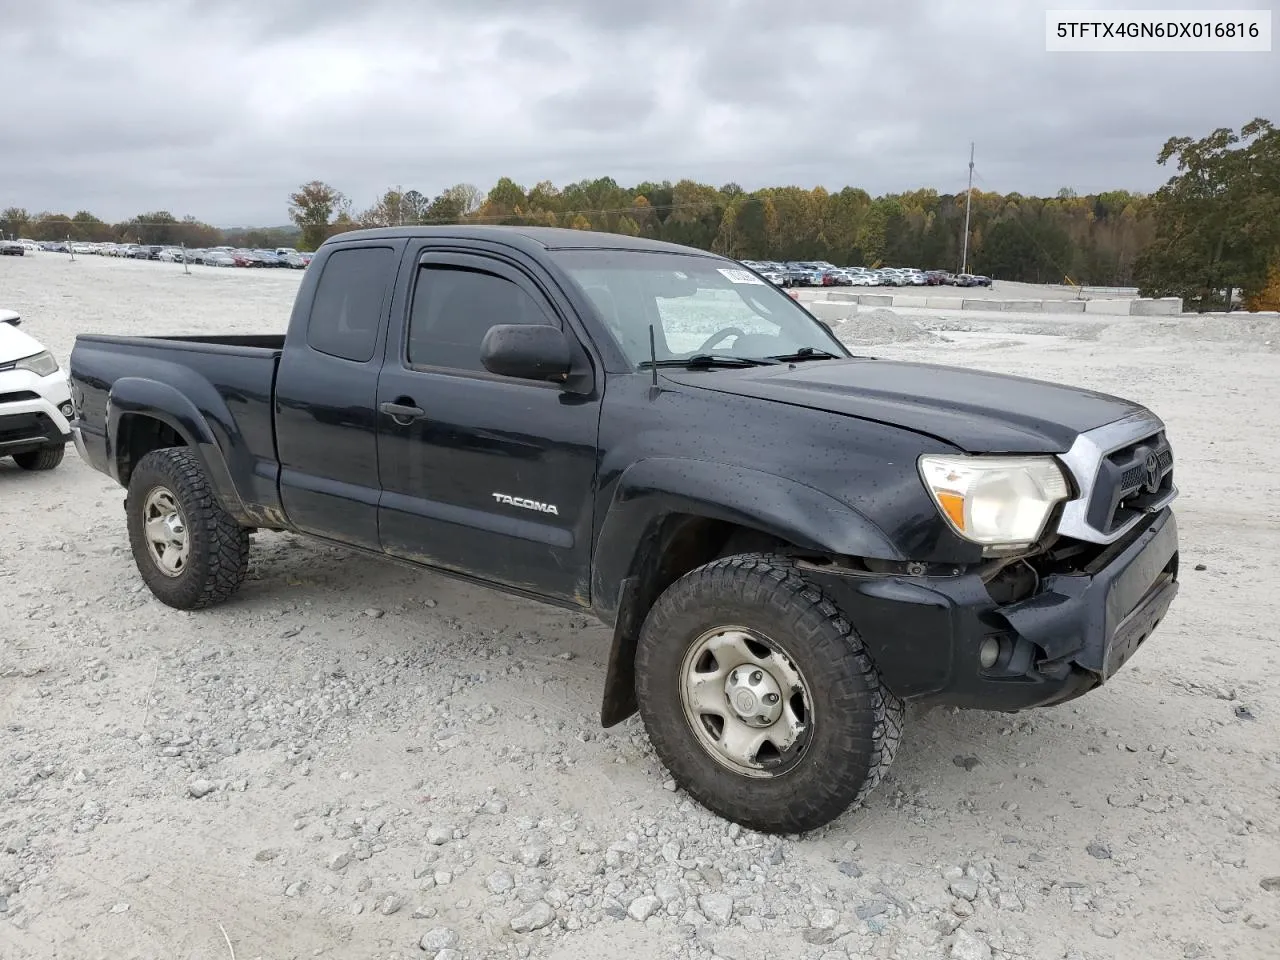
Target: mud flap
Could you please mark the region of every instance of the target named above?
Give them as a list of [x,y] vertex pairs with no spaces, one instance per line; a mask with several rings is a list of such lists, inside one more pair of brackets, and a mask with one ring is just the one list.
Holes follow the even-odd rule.
[[638,639],[643,620],[640,598],[640,577],[630,577],[623,580],[619,589],[618,609],[601,710],[602,727],[609,728],[622,722],[639,711],[635,691],[635,661]]

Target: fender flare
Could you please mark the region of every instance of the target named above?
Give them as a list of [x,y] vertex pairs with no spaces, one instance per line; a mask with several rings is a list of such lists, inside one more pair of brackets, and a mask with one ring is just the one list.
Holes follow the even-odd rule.
[[[129,415],[137,415],[160,421],[175,431],[198,458],[219,504],[238,521],[247,525],[253,525],[231,478],[231,474],[216,435],[208,419],[190,398],[174,387],[156,380],[127,376],[114,382],[107,399],[106,442],[107,460],[111,474],[121,485],[126,485],[120,471],[119,444],[122,419]],[[224,422],[233,422],[229,411],[221,403]]]
[[592,576],[593,596],[599,597],[611,616],[620,583],[636,572],[645,542],[664,518],[675,513],[725,521],[761,531],[804,549],[831,554],[900,561],[907,559],[889,537],[858,510],[815,488],[784,477],[740,465],[685,458],[647,458],[630,465],[618,478],[596,540]]
[[601,707],[601,724],[608,728],[626,719],[637,711],[634,690],[634,658],[640,630],[653,599],[645,585],[645,566],[655,561],[661,546],[656,539],[664,519],[675,513],[721,520],[769,534],[803,549],[822,553],[901,561],[906,558],[887,535],[856,509],[817,489],[784,477],[738,465],[683,458],[650,458],[633,463],[618,478],[593,551],[592,590],[598,616],[614,630]]

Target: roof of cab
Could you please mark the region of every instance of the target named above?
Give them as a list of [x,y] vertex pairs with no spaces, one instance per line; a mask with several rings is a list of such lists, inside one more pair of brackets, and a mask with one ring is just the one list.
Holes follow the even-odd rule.
[[495,241],[531,251],[543,250],[598,249],[631,250],[692,254],[722,259],[717,254],[689,246],[651,239],[604,232],[555,227],[500,225],[456,224],[457,225],[404,226],[362,229],[344,232],[328,238],[323,245],[362,240],[414,238],[451,238]]

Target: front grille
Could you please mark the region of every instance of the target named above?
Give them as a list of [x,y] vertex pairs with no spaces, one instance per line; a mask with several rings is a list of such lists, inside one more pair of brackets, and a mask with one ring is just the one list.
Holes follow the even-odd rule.
[[[1130,491],[1141,487],[1145,478],[1146,470],[1144,464],[1132,467],[1125,471],[1121,481],[1122,488]],[[1160,468],[1162,472],[1167,471],[1172,466],[1173,460],[1172,451],[1167,449],[1157,454]]]
[[1174,455],[1162,430],[1110,453],[1101,461],[1087,512],[1089,525],[1105,534],[1118,530],[1145,512],[1147,508],[1159,503],[1168,497],[1173,487]]
[[12,391],[14,392],[0,393],[0,404],[36,400],[40,399],[39,395],[32,391]]

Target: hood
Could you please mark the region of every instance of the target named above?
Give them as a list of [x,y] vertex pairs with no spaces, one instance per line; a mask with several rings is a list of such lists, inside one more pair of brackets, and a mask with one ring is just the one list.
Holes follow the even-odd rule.
[[1027,378],[933,364],[856,358],[741,369],[720,368],[703,371],[664,370],[667,379],[691,387],[795,405],[895,426],[937,438],[970,453],[1065,453],[1080,433],[1144,410],[1140,405],[1105,394]]
[[37,354],[45,350],[44,346],[38,341],[21,330],[8,323],[0,323],[0,365]]

